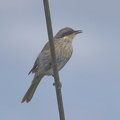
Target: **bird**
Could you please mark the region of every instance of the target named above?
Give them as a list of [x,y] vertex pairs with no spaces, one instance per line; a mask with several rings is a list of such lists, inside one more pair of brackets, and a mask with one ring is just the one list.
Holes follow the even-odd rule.
[[[34,77],[29,88],[25,94],[21,102],[21,103],[26,102],[28,103],[32,98],[38,85],[43,77],[46,75],[49,76],[54,76],[52,64],[51,54],[50,51],[50,47],[49,42],[47,42],[38,56],[32,68],[28,74],[33,73],[34,75]],[[82,30],[73,30],[73,29],[69,27],[64,27],[66,28],[61,29],[53,38],[55,49],[55,53],[56,57],[57,67],[58,71],[59,71],[64,67],[71,57],[73,52],[73,50],[72,43],[73,39],[77,34],[82,33]]]

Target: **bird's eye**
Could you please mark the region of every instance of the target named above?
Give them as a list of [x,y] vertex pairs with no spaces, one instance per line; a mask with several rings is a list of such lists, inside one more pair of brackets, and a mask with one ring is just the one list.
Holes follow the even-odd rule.
[[73,33],[73,31],[68,31],[70,32],[66,32],[62,34],[62,37],[69,35]]
[[73,31],[69,31],[67,34],[69,35],[73,33]]

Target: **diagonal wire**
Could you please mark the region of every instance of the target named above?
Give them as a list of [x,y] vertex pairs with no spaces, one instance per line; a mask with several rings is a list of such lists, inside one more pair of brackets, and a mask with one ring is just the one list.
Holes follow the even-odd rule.
[[63,105],[62,98],[61,88],[59,88],[60,86],[59,73],[58,75],[57,65],[55,53],[55,48],[53,38],[52,24],[50,14],[49,5],[48,0],[43,0],[45,14],[47,27],[48,34],[50,47],[52,60],[53,68],[54,76],[56,91],[57,100],[58,104],[58,108],[59,112],[60,120],[65,120],[64,111]]

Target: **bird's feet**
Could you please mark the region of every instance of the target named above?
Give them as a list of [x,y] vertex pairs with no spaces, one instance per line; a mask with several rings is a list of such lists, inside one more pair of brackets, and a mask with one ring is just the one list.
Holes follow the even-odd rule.
[[[62,83],[60,81],[57,86],[57,89],[61,89],[62,87]],[[53,86],[56,86],[56,83],[53,83]]]

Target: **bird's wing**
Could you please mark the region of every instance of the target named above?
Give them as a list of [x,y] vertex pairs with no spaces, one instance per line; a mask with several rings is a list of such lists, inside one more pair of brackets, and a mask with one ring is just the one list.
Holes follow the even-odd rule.
[[[43,48],[41,52],[37,58],[32,68],[28,74],[28,76],[31,72],[34,73],[36,72],[39,66],[39,62],[40,56],[44,54],[44,51],[50,51],[50,46],[48,41]],[[47,59],[49,61],[50,56],[48,55],[50,55],[49,53],[46,57],[45,54],[43,59]],[[45,69],[48,69],[50,67],[47,65],[46,64]],[[50,62],[49,65],[51,64]],[[41,62],[42,62],[42,61],[41,60]]]
[[47,50],[50,50],[50,46],[48,41],[43,48],[41,52],[43,52]]
[[39,60],[38,56],[32,68],[28,74],[28,76],[31,72],[34,73],[37,71],[38,67],[38,58]]

